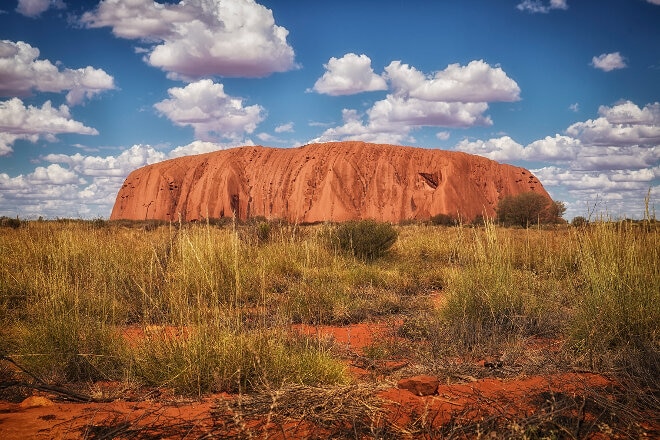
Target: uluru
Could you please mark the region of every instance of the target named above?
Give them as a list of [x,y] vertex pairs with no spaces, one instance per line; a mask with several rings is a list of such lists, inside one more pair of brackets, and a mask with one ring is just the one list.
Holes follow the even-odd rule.
[[468,222],[480,215],[493,217],[499,200],[506,196],[532,191],[551,198],[536,177],[526,169],[496,162],[483,157],[460,152],[350,141],[312,144],[296,148],[272,148],[260,146],[247,146],[173,159],[139,168],[130,173],[118,193],[110,219],[191,221],[235,216],[242,220],[258,216],[300,223],[369,219],[397,223],[407,220],[425,220],[437,214],[446,214]]

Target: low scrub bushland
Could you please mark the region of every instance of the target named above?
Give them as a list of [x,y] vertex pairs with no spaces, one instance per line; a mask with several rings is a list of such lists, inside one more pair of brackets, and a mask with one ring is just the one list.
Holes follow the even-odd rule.
[[[343,324],[375,319],[404,322],[399,333],[419,355],[414,361],[433,369],[454,355],[496,351],[538,335],[567,341],[563,368],[581,368],[626,374],[633,380],[644,380],[657,390],[659,373],[660,282],[657,227],[639,228],[624,223],[596,222],[581,228],[537,229],[505,229],[486,222],[484,227],[446,227],[429,224],[398,226],[367,222],[302,227],[261,220],[252,223],[140,224],[105,222],[23,222],[19,228],[0,228],[0,355],[9,357],[43,380],[58,383],[69,381],[122,380],[157,386],[170,386],[183,393],[248,390],[290,384],[322,385],[344,383],[348,380],[336,353],[330,347],[300,337],[290,330],[290,323]],[[382,356],[403,351],[403,347],[381,345],[366,351]],[[153,328],[180,329],[174,338],[146,331]],[[432,294],[443,299],[440,303],[429,300]]]

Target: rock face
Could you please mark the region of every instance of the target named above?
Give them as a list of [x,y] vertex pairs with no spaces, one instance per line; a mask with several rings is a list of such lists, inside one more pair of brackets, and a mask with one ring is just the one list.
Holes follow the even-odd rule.
[[137,169],[128,176],[118,194],[110,219],[192,221],[235,216],[242,219],[258,216],[301,223],[371,219],[396,223],[410,219],[426,219],[437,214],[446,214],[469,221],[480,215],[493,217],[499,200],[506,196],[531,191],[550,197],[534,175],[525,169],[498,163],[482,157],[458,152],[357,142],[339,142],[310,145],[291,149],[280,149],[257,146],[243,147],[169,160]]

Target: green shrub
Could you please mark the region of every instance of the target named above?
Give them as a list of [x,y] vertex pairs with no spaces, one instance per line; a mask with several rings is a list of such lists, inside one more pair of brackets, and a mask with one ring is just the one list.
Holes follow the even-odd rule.
[[565,211],[564,203],[560,202],[554,201],[540,194],[533,192],[527,192],[514,196],[507,196],[500,200],[496,209],[498,221],[506,226],[512,226],[529,227],[530,225],[546,223],[556,223],[562,221],[561,217]]
[[240,238],[247,244],[264,244],[268,242],[273,234],[275,225],[264,217],[254,217],[249,220],[238,228]]
[[438,214],[431,217],[430,222],[436,225],[447,226],[456,226],[460,223],[456,218],[447,214]]
[[395,228],[389,223],[380,223],[373,220],[363,220],[359,221],[349,221],[338,226],[333,237],[335,244],[344,252],[351,253],[356,257],[364,261],[371,261],[381,257],[393,246],[397,239],[398,234]]
[[486,222],[483,215],[478,215],[470,222],[470,226],[475,227],[480,227],[485,225],[487,223]]
[[271,232],[271,224],[265,221],[263,221],[258,223],[255,227],[255,233],[258,241],[261,243],[267,242],[269,240]]
[[110,224],[108,221],[102,218],[98,218],[91,221],[91,226],[94,228],[98,229],[107,228]]

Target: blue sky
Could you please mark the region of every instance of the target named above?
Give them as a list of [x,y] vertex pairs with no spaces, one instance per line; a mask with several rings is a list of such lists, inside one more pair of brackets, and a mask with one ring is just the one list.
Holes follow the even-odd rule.
[[108,218],[122,180],[135,168],[170,158],[244,145],[260,145],[288,148],[315,142],[352,139],[468,152],[528,168],[536,174],[554,199],[566,202],[566,218],[600,212],[613,217],[641,217],[649,188],[653,205],[660,189],[660,0],[523,0],[399,1],[187,0],[183,2],[144,0],[4,0],[0,5],[0,215],[25,218]]

